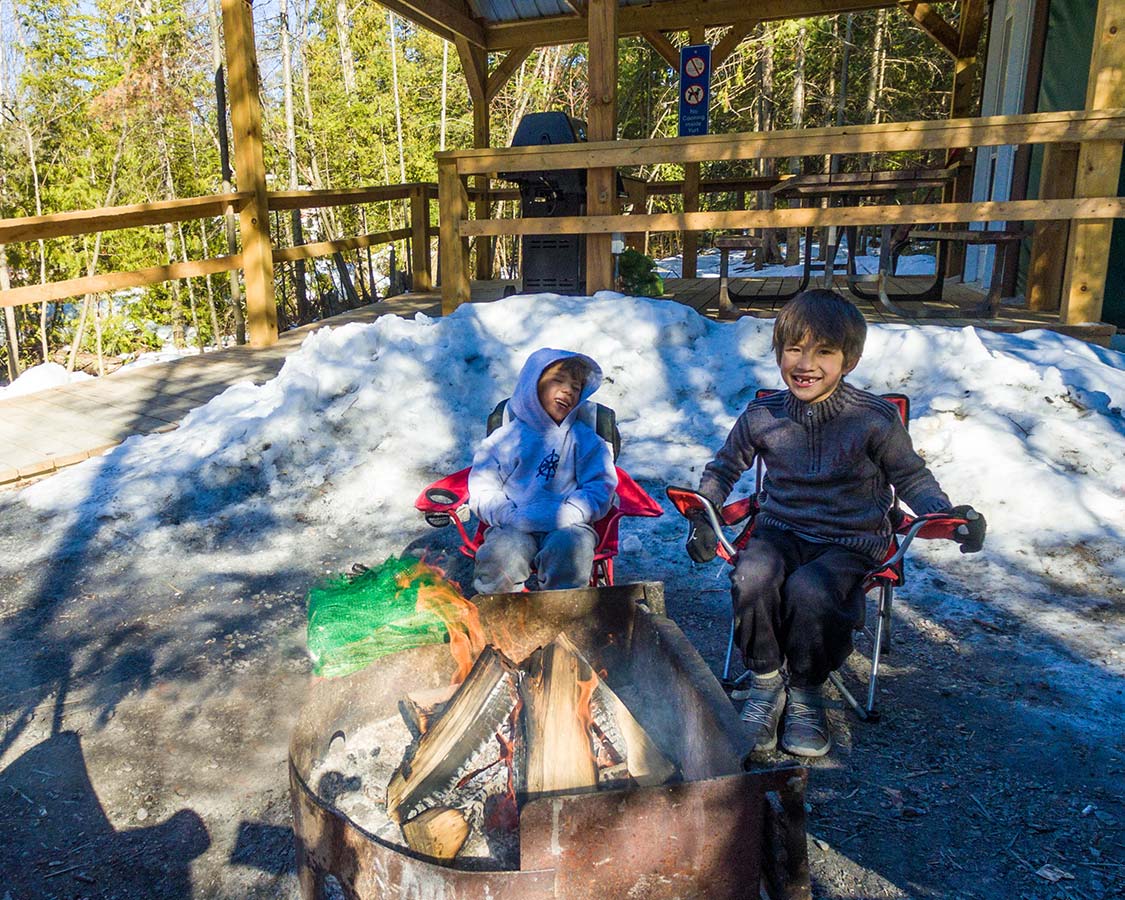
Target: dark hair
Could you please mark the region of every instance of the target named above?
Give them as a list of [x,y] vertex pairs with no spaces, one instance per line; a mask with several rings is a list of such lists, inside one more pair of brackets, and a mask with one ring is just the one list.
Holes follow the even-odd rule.
[[775,320],[772,345],[779,364],[785,347],[798,343],[807,337],[843,352],[846,365],[855,365],[862,355],[866,334],[866,322],[856,306],[837,292],[823,289],[806,290],[786,303]]
[[590,374],[591,369],[587,362],[580,356],[569,356],[554,361],[546,366],[540,374],[540,379],[548,371],[557,367],[560,371],[565,372],[575,377],[583,385]]

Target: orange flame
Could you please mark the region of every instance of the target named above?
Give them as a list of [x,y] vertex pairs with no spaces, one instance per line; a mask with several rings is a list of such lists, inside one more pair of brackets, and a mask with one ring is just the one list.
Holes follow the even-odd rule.
[[477,607],[464,597],[456,584],[446,579],[440,569],[420,561],[416,566],[399,576],[400,586],[418,581],[422,582],[418,587],[417,609],[429,612],[439,618],[445,626],[450,639],[450,650],[457,667],[451,683],[456,684],[463,682],[486,643]]
[[[576,680],[579,691],[578,700],[576,706],[576,714],[580,724],[587,735],[592,739],[594,734],[595,724],[592,712],[591,700],[598,681],[597,675],[591,671],[589,680]],[[591,745],[591,756],[593,752]]]

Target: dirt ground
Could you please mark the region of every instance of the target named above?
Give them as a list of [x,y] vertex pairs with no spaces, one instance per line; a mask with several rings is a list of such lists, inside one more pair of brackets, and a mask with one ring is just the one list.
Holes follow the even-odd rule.
[[[188,547],[143,564],[97,522],[62,546],[47,566],[10,566],[43,523],[11,503],[0,520],[0,900],[103,898],[297,898],[286,768],[287,740],[309,678],[304,645],[304,592],[315,576],[365,558],[361,539],[311,532],[303,558],[267,576],[246,574],[234,561],[222,576],[197,577],[198,548]],[[1109,583],[1067,640],[1036,627],[1011,603],[931,604],[930,593],[972,595],[972,585],[937,584],[930,575],[907,587],[880,698],[885,714],[880,724],[863,724],[841,708],[831,713],[837,742],[832,754],[810,766],[809,851],[816,898],[1125,898],[1125,702],[1120,659],[1103,634],[1125,623],[1125,597]],[[716,671],[721,663],[727,629],[725,580],[685,564],[666,586],[669,611]],[[411,545],[449,548],[449,536],[421,527]],[[626,554],[619,563],[619,581],[644,578]],[[467,571],[448,554],[455,578]]]

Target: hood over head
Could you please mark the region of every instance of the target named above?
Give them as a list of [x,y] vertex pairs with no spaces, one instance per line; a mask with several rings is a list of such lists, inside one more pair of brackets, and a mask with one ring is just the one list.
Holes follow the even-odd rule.
[[[549,427],[567,427],[573,422],[579,408],[597,389],[602,384],[603,376],[601,368],[592,358],[578,352],[549,348],[542,348],[533,352],[522,368],[509,405],[512,415],[538,429]],[[562,422],[556,424],[539,402],[538,383],[543,372],[553,364],[568,358],[577,358],[583,361],[587,368],[587,373],[579,401]]]

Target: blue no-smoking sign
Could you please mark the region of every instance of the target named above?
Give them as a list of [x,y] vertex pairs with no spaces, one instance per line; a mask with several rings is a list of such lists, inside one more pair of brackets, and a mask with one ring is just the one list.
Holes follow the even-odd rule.
[[711,46],[706,44],[681,47],[680,57],[679,136],[693,136],[709,134],[709,110],[711,67]]

